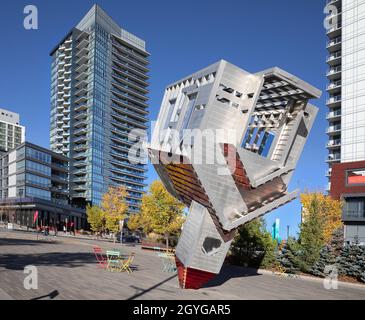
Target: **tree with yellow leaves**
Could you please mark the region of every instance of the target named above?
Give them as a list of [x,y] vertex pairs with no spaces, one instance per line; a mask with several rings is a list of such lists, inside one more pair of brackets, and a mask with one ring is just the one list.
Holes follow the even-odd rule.
[[127,216],[128,206],[125,199],[127,195],[126,187],[122,186],[116,187],[110,187],[108,192],[103,195],[101,204],[101,208],[103,212],[103,216],[105,221],[105,226],[109,231],[113,233],[114,239],[114,243],[115,245],[116,234],[120,228],[120,222],[124,220]]
[[333,199],[329,196],[323,194],[319,192],[307,192],[300,195],[302,206],[302,219],[304,223],[310,216],[310,214],[316,214],[322,222],[322,238],[325,243],[329,243],[335,230],[339,229],[342,225],[341,217],[342,215],[342,205],[341,201]]
[[185,206],[175,198],[168,193],[161,181],[154,181],[151,185],[148,193],[142,197],[141,213],[131,216],[128,222],[128,228],[132,230],[142,229],[147,234],[151,232],[154,232],[165,237],[166,244],[168,249],[169,237],[173,234],[175,234],[180,231],[185,219],[183,210]]

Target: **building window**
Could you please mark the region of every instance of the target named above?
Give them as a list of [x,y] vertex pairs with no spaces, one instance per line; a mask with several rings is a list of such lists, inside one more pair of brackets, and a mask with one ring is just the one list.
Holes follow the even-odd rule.
[[343,210],[344,210],[344,214],[346,217],[357,218],[365,218],[365,198],[346,198]]
[[365,185],[365,169],[355,169],[353,170],[349,170],[347,171],[346,180],[347,185]]

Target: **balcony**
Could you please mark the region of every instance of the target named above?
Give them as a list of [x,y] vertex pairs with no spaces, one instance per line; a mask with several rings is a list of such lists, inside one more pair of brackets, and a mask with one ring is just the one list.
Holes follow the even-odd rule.
[[75,105],[75,111],[78,112],[83,111],[88,109],[88,105],[85,103],[81,103],[83,104]]
[[339,139],[335,139],[337,140],[331,140],[327,143],[326,147],[329,149],[337,149],[341,147],[341,140]]
[[327,113],[326,119],[329,120],[339,120],[341,117],[341,110],[338,110],[334,111]]
[[136,90],[128,85],[114,80],[114,82],[112,79],[111,84],[114,85],[118,90],[122,90],[122,93],[124,90],[124,92],[135,96],[138,100],[143,101],[147,101],[149,98],[142,93],[137,90]]
[[328,93],[333,94],[339,91],[340,91],[341,87],[341,80],[336,80],[338,81],[334,81],[330,83],[327,87],[327,89]]
[[[336,37],[340,35],[341,35],[341,23],[336,24],[338,25],[332,27],[327,30],[327,36],[330,37]],[[330,19],[330,16],[328,16],[327,19]]]
[[340,63],[341,58],[342,54],[341,51],[338,51],[333,53],[329,55],[328,54],[326,61],[328,65],[333,66],[334,66]]
[[86,135],[82,136],[81,136],[75,139],[74,138],[74,143],[78,144],[80,143],[84,143],[88,140],[87,139]]
[[328,41],[327,44],[327,49],[331,52],[335,52],[341,49],[341,45],[342,41],[341,35],[340,37],[335,38]]
[[124,84],[134,88],[135,89],[143,94],[145,94],[149,93],[149,90],[147,89],[139,83],[127,77],[127,76],[125,77],[118,73],[114,71],[112,73],[112,76],[116,81],[124,83]]
[[85,160],[79,160],[75,162],[74,162],[73,166],[76,168],[81,169],[79,168],[84,168],[88,165],[87,164]]
[[326,133],[330,135],[332,135],[337,134],[341,132],[341,126],[340,124],[338,125],[331,126],[327,129]]
[[329,154],[326,161],[328,163],[339,162],[341,159],[341,154],[339,153],[332,153],[334,154]]
[[336,95],[338,96],[333,96],[328,99],[327,100],[326,104],[331,107],[333,107],[340,106],[341,104],[341,95]]
[[84,48],[89,45],[89,41],[88,40],[84,38],[85,39],[83,39],[76,44],[76,47],[80,50]]
[[83,127],[83,128],[78,129],[74,131],[74,134],[77,136],[82,135],[87,133],[87,128]]
[[86,119],[88,114],[86,111],[81,111],[83,112],[79,112],[74,115],[74,117],[77,121],[78,120]]
[[75,154],[73,158],[76,159],[83,159],[87,157],[87,153],[86,152],[83,152]]
[[78,145],[74,147],[74,151],[78,152],[79,151],[83,151],[88,149],[88,146],[85,144],[82,144]]
[[123,46],[116,41],[118,40],[113,39],[112,43],[115,48],[121,52],[123,52],[127,54],[132,54],[133,56],[133,58],[137,59],[142,63],[145,65],[148,65],[149,63],[149,62],[146,57],[141,55],[141,54],[134,51],[133,50]]
[[86,175],[87,174],[87,170],[83,169],[79,169],[79,170],[74,171],[74,175],[78,176],[82,175]]
[[82,103],[86,103],[87,102],[89,97],[86,95],[76,98],[74,102],[78,105]]
[[325,175],[327,177],[331,177],[332,173],[332,168],[328,168],[330,169],[326,170]]
[[74,126],[76,127],[74,128],[86,127],[88,124],[89,123],[85,120],[80,120],[76,122],[75,122]]
[[338,67],[333,67],[329,69],[326,75],[329,80],[333,80],[341,78],[341,66],[336,66]]

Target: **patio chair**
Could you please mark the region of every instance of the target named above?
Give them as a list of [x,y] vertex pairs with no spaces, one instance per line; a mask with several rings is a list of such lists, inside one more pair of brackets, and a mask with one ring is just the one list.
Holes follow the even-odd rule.
[[127,259],[124,260],[120,260],[121,265],[120,266],[120,271],[127,271],[127,273],[132,273],[131,265],[134,260],[135,254],[136,253],[132,252]]
[[121,257],[121,253],[118,251],[108,251],[106,252],[107,258],[107,270],[111,271],[120,269]]
[[96,258],[97,262],[97,268],[105,269],[107,266],[107,259],[103,253],[101,248],[96,246],[93,247],[94,254]]
[[162,258],[161,259],[163,264],[163,272],[174,273],[177,271],[175,260],[175,255],[170,253],[159,253],[158,256]]

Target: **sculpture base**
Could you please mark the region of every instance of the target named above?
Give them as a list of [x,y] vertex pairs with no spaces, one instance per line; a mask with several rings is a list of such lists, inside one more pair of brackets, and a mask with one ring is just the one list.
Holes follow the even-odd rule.
[[217,275],[218,274],[207,272],[202,270],[186,267],[181,263],[177,257],[176,258],[176,264],[178,272],[179,283],[181,288],[184,289],[195,289],[195,290],[199,289],[205,284]]

